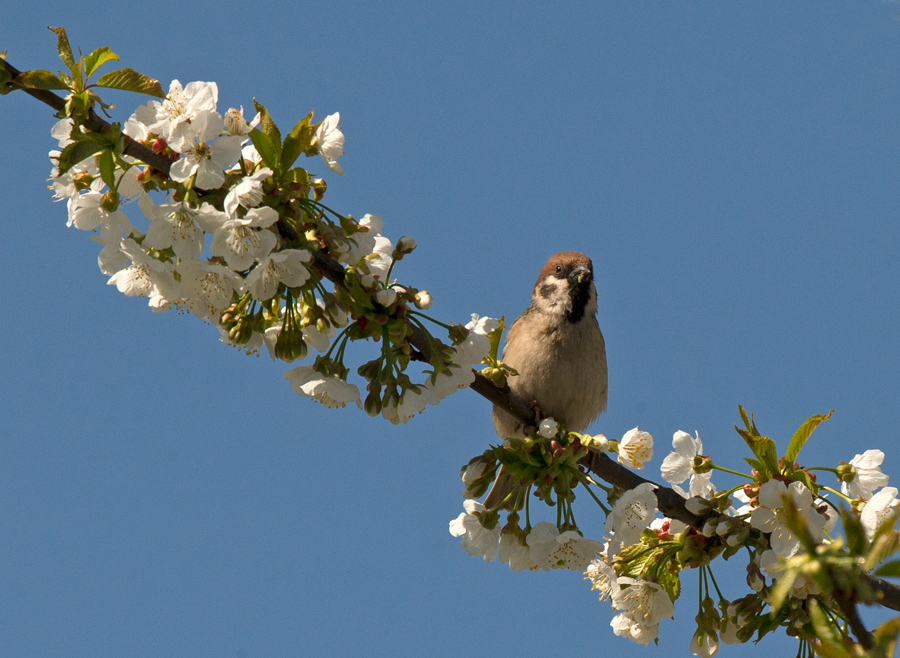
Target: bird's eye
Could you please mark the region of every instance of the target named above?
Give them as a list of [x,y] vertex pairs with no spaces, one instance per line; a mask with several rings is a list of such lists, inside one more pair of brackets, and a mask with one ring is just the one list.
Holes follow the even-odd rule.
[[557,265],[555,270],[557,274],[559,274],[563,272],[563,268],[561,265]]

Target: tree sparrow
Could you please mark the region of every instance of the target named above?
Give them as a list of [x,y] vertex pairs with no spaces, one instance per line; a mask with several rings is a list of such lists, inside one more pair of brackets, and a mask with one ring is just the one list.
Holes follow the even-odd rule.
[[[501,359],[519,374],[508,378],[509,389],[524,401],[536,407],[542,416],[554,418],[571,431],[582,431],[605,410],[607,402],[607,364],[604,339],[595,316],[597,308],[592,262],[586,255],[576,252],[561,252],[552,256],[543,267],[533,289],[531,304],[509,329]],[[493,420],[497,433],[502,439],[523,435],[523,422],[495,406],[493,410]],[[516,485],[502,467],[484,503],[488,510],[499,505]]]

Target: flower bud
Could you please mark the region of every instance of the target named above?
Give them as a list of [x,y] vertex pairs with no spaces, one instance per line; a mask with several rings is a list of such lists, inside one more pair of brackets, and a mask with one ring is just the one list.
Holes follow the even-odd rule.
[[856,468],[851,464],[844,462],[840,462],[836,470],[837,479],[841,482],[846,483],[852,482],[856,476]]
[[587,435],[583,435],[580,441],[583,446],[592,452],[599,453],[603,453],[607,451],[609,447],[609,441],[602,433],[594,436]]
[[314,198],[315,201],[321,201],[327,189],[327,184],[325,180],[321,178],[317,178],[312,181],[312,186]]
[[541,421],[538,432],[543,438],[553,438],[558,434],[559,425],[553,418],[547,418]]
[[426,310],[430,308],[432,304],[432,298],[430,294],[426,291],[423,290],[416,293],[414,300],[415,306],[421,310]]
[[402,236],[398,241],[393,251],[392,256],[393,260],[398,261],[402,259],[407,254],[412,252],[417,246],[416,242],[411,236]]

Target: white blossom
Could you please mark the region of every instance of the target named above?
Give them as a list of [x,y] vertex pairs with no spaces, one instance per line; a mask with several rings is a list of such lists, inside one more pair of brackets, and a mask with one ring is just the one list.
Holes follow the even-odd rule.
[[500,543],[500,529],[499,524],[491,529],[485,528],[475,514],[486,510],[484,506],[473,500],[464,500],[464,506],[465,512],[449,523],[450,534],[456,537],[461,537],[461,547],[472,557],[481,556],[486,561],[491,562],[496,558]]
[[632,489],[625,492],[616,502],[606,520],[605,525],[606,532],[613,533],[608,550],[608,555],[611,559],[623,548],[639,541],[641,532],[649,526],[653,519],[657,510],[657,500],[653,490],[657,487],[650,482],[645,482]]
[[358,222],[360,230],[347,237],[345,243],[341,244],[337,256],[339,260],[349,265],[356,266],[362,260],[374,252],[376,244],[376,237],[380,235],[384,223],[380,216],[367,213]]
[[531,557],[530,548],[527,544],[522,542],[515,534],[509,533],[501,534],[499,549],[499,559],[501,563],[508,563],[511,569],[516,572],[520,572],[526,570],[534,572],[541,570]]
[[197,317],[217,322],[220,314],[232,303],[234,292],[242,293],[244,280],[227,267],[201,260],[192,260],[179,263],[177,270],[181,278],[181,301],[188,310]]
[[174,276],[172,263],[161,261],[148,255],[135,241],[129,238],[121,241],[121,250],[130,261],[130,265],[113,274],[107,284],[116,285],[118,290],[128,296],[148,297],[150,307],[157,311],[167,310],[180,296],[179,286]]
[[315,400],[330,408],[344,407],[349,403],[359,403],[359,388],[337,377],[330,377],[323,375],[309,366],[298,366],[285,372],[283,378],[289,381],[293,391],[302,397],[311,397]]
[[591,581],[592,585],[592,590],[599,590],[599,600],[611,600],[618,595],[620,588],[617,574],[605,559],[599,557],[591,561],[585,573],[586,579]]
[[537,566],[546,571],[553,569],[567,569],[583,571],[594,557],[604,548],[602,543],[592,540],[586,539],[574,530],[560,532],[557,526],[543,521],[535,525],[527,536],[526,540],[530,550],[530,556]]
[[702,454],[703,447],[698,433],[694,439],[686,432],[679,430],[673,434],[673,447],[675,451],[666,456],[661,467],[662,478],[671,485],[678,485],[690,476],[689,492],[691,496],[705,496],[714,491],[714,487],[710,484],[711,472],[701,474],[693,472],[693,460],[695,456]]
[[849,462],[855,469],[855,474],[852,482],[842,482],[841,487],[842,493],[853,498],[861,498],[865,500],[871,498],[875,489],[887,485],[889,481],[888,475],[882,473],[880,467],[884,458],[884,454],[880,449],[866,450],[863,454],[858,454]]
[[223,203],[223,209],[229,216],[236,216],[236,212],[239,205],[247,209],[259,206],[264,196],[263,191],[262,181],[272,175],[272,170],[264,166],[254,173],[241,179],[227,194]]
[[652,457],[653,439],[649,433],[641,431],[636,427],[627,432],[619,442],[618,455],[618,462],[627,467],[641,470]]
[[770,545],[775,552],[783,556],[791,556],[799,546],[799,539],[794,536],[783,520],[784,507],[789,505],[800,514],[801,518],[805,519],[807,528],[815,540],[819,541],[824,537],[823,528],[827,520],[826,516],[818,512],[813,505],[812,495],[808,488],[800,482],[792,482],[789,487],[779,480],[771,479],[760,486],[758,498],[759,505],[751,514],[750,520],[751,526],[766,533],[770,533]]
[[199,211],[182,202],[170,202],[155,204],[146,193],[140,195],[139,207],[150,222],[145,241],[145,245],[161,250],[171,247],[178,258],[184,260],[198,259],[203,249],[205,235],[198,223]]
[[173,130],[169,147],[185,156],[174,163],[170,169],[170,175],[173,180],[183,183],[196,174],[195,185],[199,189],[212,190],[221,186],[225,178],[223,170],[236,162],[241,152],[241,137],[222,134],[225,129],[224,121],[217,113],[209,111],[201,111],[189,122],[181,123]]
[[229,267],[237,272],[247,270],[255,261],[265,259],[276,245],[277,241],[275,234],[267,229],[279,219],[277,211],[269,207],[261,207],[249,210],[243,218],[230,218],[223,221],[215,231],[210,248],[210,255],[224,258]]
[[898,489],[894,487],[885,487],[869,499],[862,508],[860,515],[860,520],[868,541],[872,540],[876,531],[895,511],[900,502],[897,497]]
[[335,113],[326,117],[319,126],[313,139],[313,146],[317,149],[320,156],[330,170],[342,176],[344,171],[336,159],[344,154],[343,147],[345,139],[339,127],[340,113]]
[[623,612],[614,618],[611,624],[616,635],[620,635],[641,644],[646,644],[657,637],[659,621],[664,618],[672,618],[674,614],[674,606],[668,595],[658,584],[626,577],[617,579],[621,589],[612,597],[613,607]]
[[[171,82],[166,99],[161,102],[157,101],[151,101],[147,103],[147,107],[152,110],[155,116],[153,122],[149,127],[149,132],[153,132],[170,141],[175,130],[183,123],[194,119],[204,112],[215,112],[218,98],[218,90],[215,82],[205,82],[197,81],[189,83],[184,88],[177,79]],[[143,114],[144,118],[148,118],[148,114]]]
[[459,344],[454,346],[456,353],[454,361],[462,365],[481,363],[490,351],[490,341],[488,335],[499,326],[499,320],[485,316],[480,318],[477,314],[472,314],[472,320],[465,325],[469,331],[468,336]]
[[710,658],[717,654],[719,646],[718,638],[713,630],[707,629],[698,629],[694,634],[689,645],[690,652],[700,658]]
[[309,279],[309,272],[304,264],[311,260],[311,253],[304,249],[286,249],[272,253],[260,260],[258,264],[247,276],[245,281],[246,287],[257,300],[264,301],[269,299],[275,295],[279,283],[283,283],[289,287],[300,287]]

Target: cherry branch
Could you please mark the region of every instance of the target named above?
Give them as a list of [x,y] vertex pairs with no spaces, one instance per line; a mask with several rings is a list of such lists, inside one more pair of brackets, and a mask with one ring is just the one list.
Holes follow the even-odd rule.
[[[624,490],[630,490],[644,483],[653,483],[659,510],[667,517],[679,520],[699,530],[705,519],[690,512],[685,505],[685,499],[671,488],[659,486],[622,466],[605,454],[591,453],[579,462],[588,470],[604,480]],[[531,407],[507,387],[499,388],[473,368],[474,380],[469,386],[472,390],[525,423],[533,424],[535,419]],[[66,100],[49,90],[32,88],[16,83],[16,77],[22,73],[0,56],[0,66],[10,73],[11,79],[6,82],[7,92],[17,89],[21,90],[54,109],[60,116],[64,115]],[[873,602],[900,612],[900,586],[862,572],[861,583],[873,593]],[[124,153],[143,162],[159,172],[168,175],[172,163],[123,133]],[[314,268],[336,286],[344,286],[345,268],[324,251],[312,251]],[[420,352],[424,360],[429,361],[432,353],[429,337],[418,327],[411,324],[410,344]],[[87,120],[82,125],[89,130],[98,133],[107,133],[112,129],[111,125],[91,109]],[[295,229],[280,219],[276,226],[283,237],[289,240],[299,237]]]

